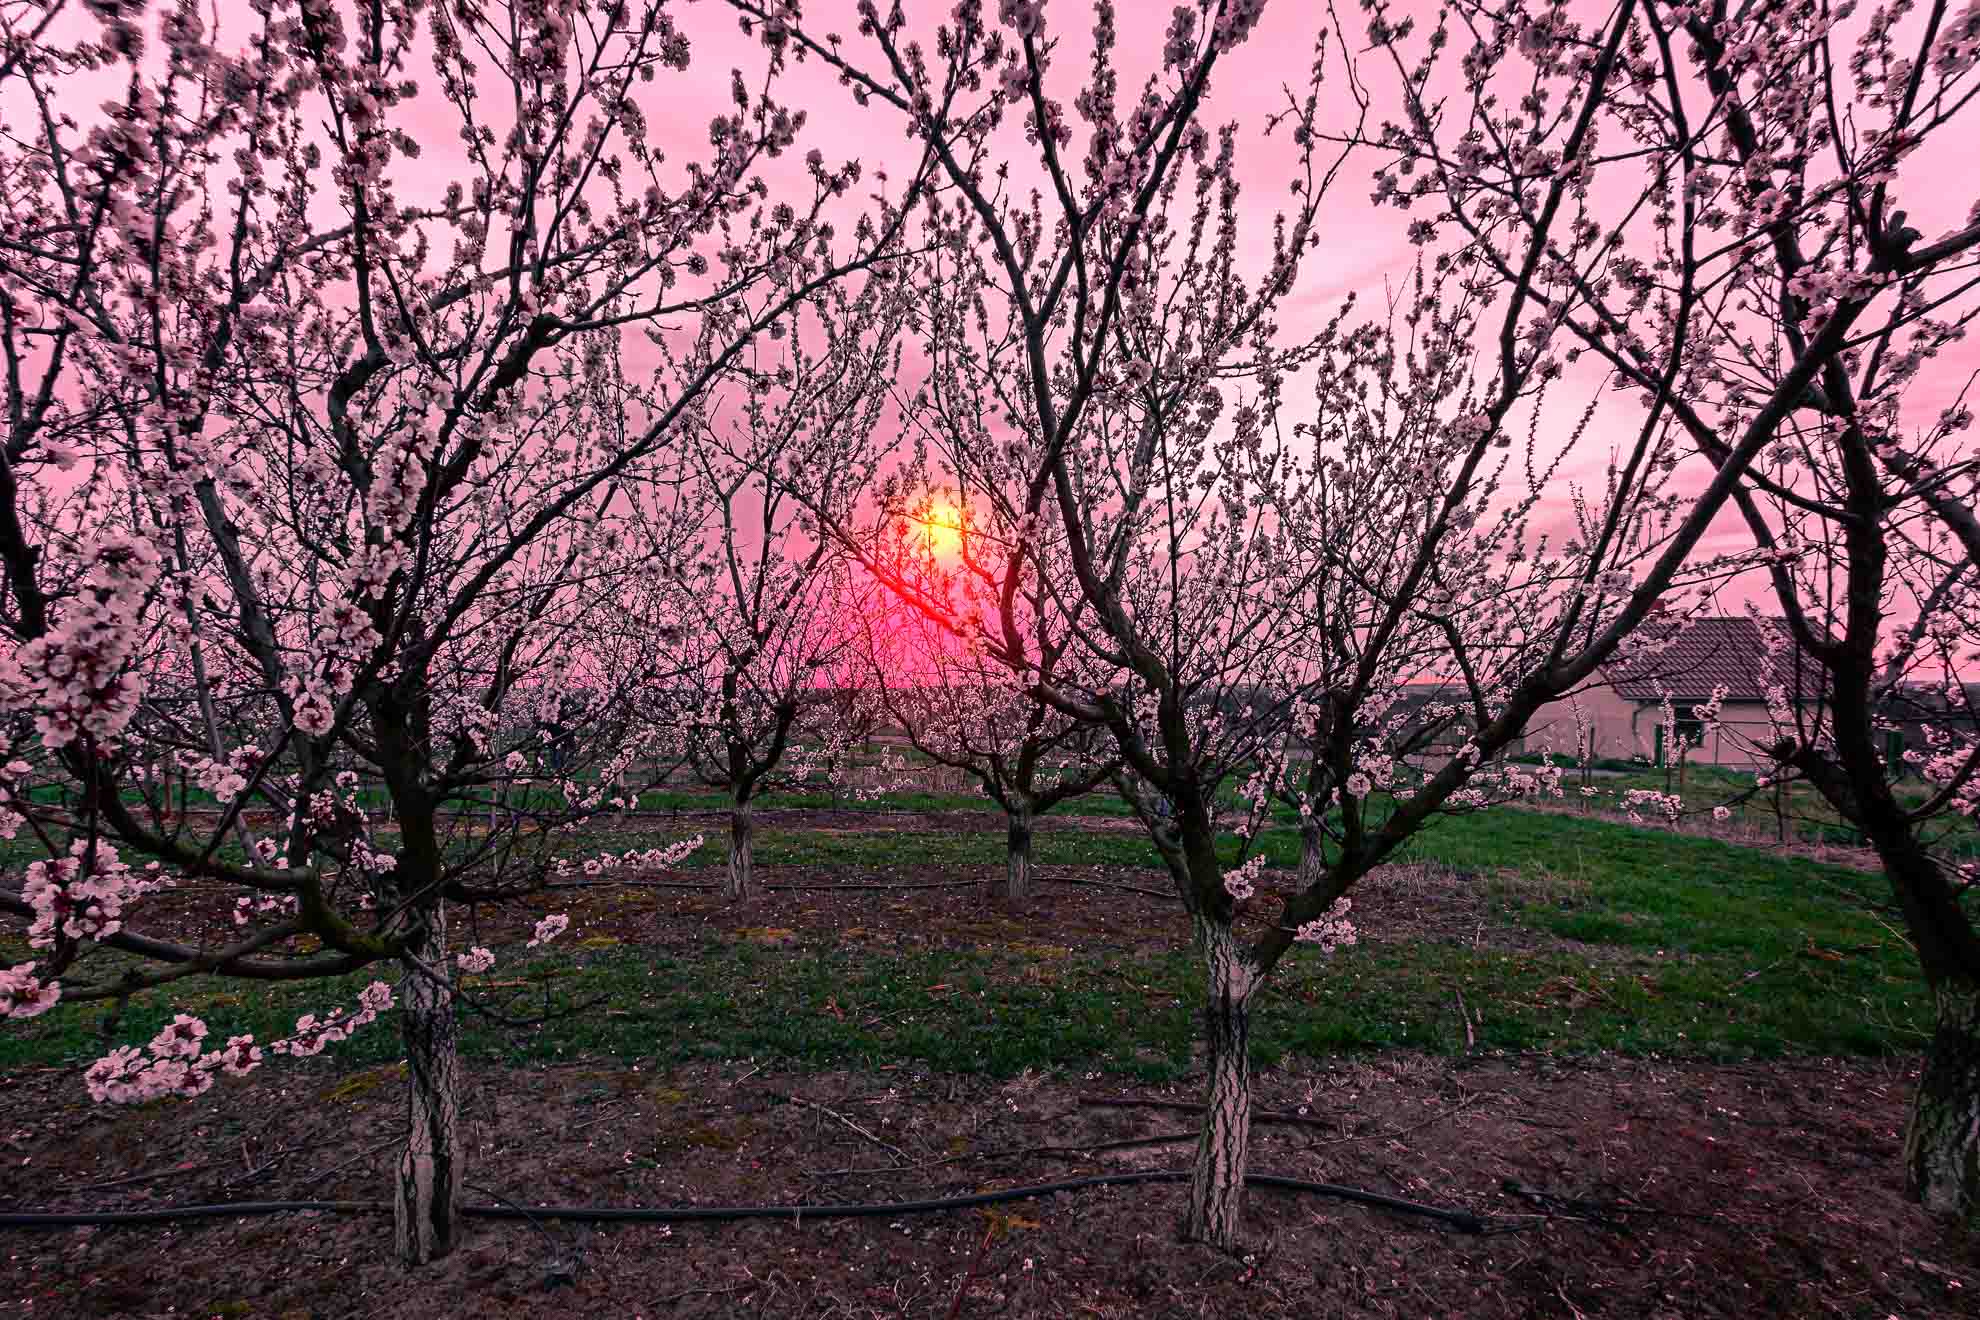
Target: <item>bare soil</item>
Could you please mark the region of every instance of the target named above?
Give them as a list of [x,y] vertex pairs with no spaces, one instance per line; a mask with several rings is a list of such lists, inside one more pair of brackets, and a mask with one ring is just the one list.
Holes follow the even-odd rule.
[[[761,892],[739,903],[723,899],[708,871],[657,872],[560,887],[509,902],[456,909],[451,940],[456,946],[497,945],[526,938],[536,920],[547,911],[570,915],[569,942],[621,943],[675,950],[695,948],[712,939],[765,938],[790,948],[870,944],[887,948],[975,949],[1051,945],[1055,951],[1149,953],[1186,947],[1190,930],[1166,872],[1104,865],[1039,865],[1032,897],[1015,906],[993,895],[1004,874],[1002,864],[872,868],[757,863],[755,874]],[[1508,871],[1497,886],[1440,865],[1413,863],[1379,868],[1355,888],[1355,919],[1365,941],[1381,944],[1445,943],[1506,951],[1571,948],[1596,958],[1630,957],[1626,951],[1567,942],[1521,925],[1512,918],[1522,899],[1571,897],[1566,890],[1528,893],[1531,883]],[[217,943],[231,936],[226,897],[213,887],[189,885],[145,898],[146,932],[185,941]],[[1239,929],[1251,931],[1277,916],[1278,901],[1261,895],[1240,910]]]
[[[1176,1241],[1184,1188],[1173,1183],[1088,1190],[982,1209],[872,1218],[612,1226],[474,1220],[452,1258],[409,1276],[397,1266],[382,1215],[298,1213],[137,1228],[0,1229],[0,1317],[267,1317],[274,1320],[475,1316],[1130,1317],[1919,1317],[1980,1315],[1980,1249],[1902,1199],[1897,1161],[1914,1064],[1824,1060],[1740,1065],[1391,1055],[1262,1073],[1257,1107],[1306,1120],[1256,1125],[1253,1170],[1351,1185],[1488,1216],[1487,1236],[1337,1200],[1254,1188],[1248,1199],[1249,1248],[1235,1257]],[[1102,1173],[1187,1166],[1195,1117],[1184,1110],[1093,1105],[1091,1098],[1197,1099],[1194,1086],[1126,1093],[1096,1077],[957,1078],[907,1066],[808,1074],[721,1063],[667,1068],[616,1058],[546,1069],[470,1069],[471,1203],[642,1205],[828,1204],[945,1196]],[[370,1200],[383,1197],[404,1109],[398,1068],[345,1072],[332,1057],[277,1063],[198,1100],[115,1110],[89,1105],[72,1068],[0,1074],[0,1209],[128,1209],[254,1199]],[[1181,946],[1187,926],[1166,890],[1165,877],[1110,867],[1041,868],[1050,882],[1020,911],[990,901],[981,888],[1000,868],[851,870],[762,866],[767,885],[798,885],[731,906],[681,872],[482,909],[459,936],[491,944],[516,937],[544,910],[570,911],[572,938],[667,947],[775,930],[781,943],[1157,950]],[[1435,868],[1390,868],[1356,892],[1370,939],[1519,948],[1541,938],[1508,919],[1518,894]],[[196,934],[194,894],[147,901]],[[899,889],[943,878],[971,882],[957,889]]]
[[[145,1228],[5,1230],[0,1316],[154,1317],[725,1316],[1443,1316],[1947,1316],[1975,1314],[1980,1253],[1902,1200],[1894,1177],[1908,1076],[1902,1068],[1831,1062],[1727,1066],[1391,1057],[1260,1077],[1258,1106],[1310,1120],[1256,1125],[1253,1169],[1368,1188],[1491,1216],[1488,1236],[1325,1198],[1254,1189],[1247,1200],[1251,1248],[1237,1258],[1176,1241],[1183,1188],[1158,1184],[1084,1191],[983,1209],[896,1217],[619,1226],[471,1221],[463,1247],[447,1261],[408,1276],[393,1261],[383,1216],[305,1213]],[[873,1202],[956,1194],[1091,1174],[1186,1165],[1191,1114],[1081,1103],[1113,1092],[1090,1080],[1025,1077],[1005,1084],[898,1069],[797,1075],[731,1065],[480,1070],[469,1105],[475,1149],[470,1201],[631,1205]],[[0,1088],[6,1113],[47,1120],[6,1137],[0,1199],[7,1207],[127,1208],[246,1199],[380,1198],[401,1111],[395,1067],[342,1075],[319,1059],[227,1084],[189,1110],[169,1103],[115,1115],[79,1102],[73,1077],[17,1073]],[[1094,1144],[1169,1135],[1178,1141],[1096,1150]]]

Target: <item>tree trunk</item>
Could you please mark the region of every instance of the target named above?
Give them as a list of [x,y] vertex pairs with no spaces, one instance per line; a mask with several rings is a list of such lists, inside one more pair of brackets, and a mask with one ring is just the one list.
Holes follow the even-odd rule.
[[1961,980],[1941,983],[1934,991],[1937,1023],[1914,1100],[1905,1146],[1907,1190],[1930,1212],[1980,1227],[1980,986]]
[[400,1259],[409,1266],[424,1264],[449,1254],[456,1245],[459,1225],[458,1209],[466,1154],[459,1131],[460,1089],[456,1015],[448,965],[445,958],[444,915],[437,904],[426,916],[425,936],[412,951],[428,970],[422,972],[408,966],[400,982],[402,1029],[408,1072],[409,1123],[406,1146],[398,1169],[394,1201],[396,1239]]
[[1227,1251],[1238,1249],[1241,1203],[1248,1158],[1250,1083],[1248,1048],[1250,1001],[1260,979],[1229,925],[1199,917],[1197,934],[1207,964],[1207,998],[1205,1014],[1209,1052],[1209,1090],[1202,1131],[1193,1165],[1183,1236],[1188,1240],[1202,1241]]
[[1032,885],[1032,863],[1033,817],[1029,810],[1020,808],[1009,812],[1007,823],[1007,863],[1003,899],[1013,904],[1021,904],[1028,900]]
[[735,901],[751,895],[753,883],[753,804],[748,798],[733,802],[730,817],[730,846],[723,894],[727,898]]
[[1297,887],[1302,893],[1323,877],[1326,870],[1326,861],[1324,849],[1325,838],[1319,820],[1309,817],[1301,823],[1301,855],[1297,875]]

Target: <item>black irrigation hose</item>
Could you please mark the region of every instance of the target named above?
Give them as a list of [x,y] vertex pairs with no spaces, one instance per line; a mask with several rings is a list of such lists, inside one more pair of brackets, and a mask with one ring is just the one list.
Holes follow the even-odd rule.
[[[763,892],[827,892],[841,890],[865,891],[882,890],[918,890],[972,887],[982,887],[985,882],[980,880],[893,883],[835,882],[766,885],[761,887]],[[656,888],[714,892],[722,887],[715,882],[658,881],[641,879],[625,880],[594,880],[553,882],[540,887],[545,890],[556,891],[592,888]]]
[[[951,881],[884,883],[850,882],[823,882],[804,884],[774,884],[761,886],[762,892],[799,892],[924,890],[975,887],[986,887],[988,882],[977,879]],[[668,889],[714,892],[722,887],[714,882],[670,881],[638,878],[565,881],[551,882],[539,887],[542,891],[563,891],[595,888]],[[1039,875],[1038,880],[1043,883],[1103,888],[1138,894],[1168,901],[1178,898],[1174,892],[1121,883],[1080,878]]]
[[[555,1219],[590,1222],[654,1222],[727,1221],[764,1218],[793,1220],[893,1216],[973,1208],[1095,1187],[1178,1182],[1190,1178],[1188,1171],[1148,1171],[1062,1180],[955,1197],[892,1202],[797,1205],[650,1207],[471,1205],[460,1208],[464,1217],[532,1221]],[[88,1212],[0,1212],[0,1228],[133,1225],[216,1217],[241,1217],[299,1211],[346,1213],[383,1213],[389,1204],[375,1201],[250,1201],[128,1211]],[[1266,1174],[1248,1174],[1247,1185],[1328,1196],[1398,1212],[1438,1219],[1467,1234],[1485,1233],[1486,1220],[1469,1212],[1428,1205],[1356,1188]]]

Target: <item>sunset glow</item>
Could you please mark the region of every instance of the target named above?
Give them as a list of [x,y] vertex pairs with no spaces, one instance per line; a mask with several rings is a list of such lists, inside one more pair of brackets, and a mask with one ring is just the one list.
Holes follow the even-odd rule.
[[959,556],[962,546],[962,516],[952,504],[935,504],[919,522],[921,534],[928,549],[937,556],[947,558]]

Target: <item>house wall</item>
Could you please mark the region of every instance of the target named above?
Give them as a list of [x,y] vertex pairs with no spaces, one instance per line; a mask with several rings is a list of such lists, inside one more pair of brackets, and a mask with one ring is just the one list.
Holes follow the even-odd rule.
[[[1703,745],[1692,750],[1687,757],[1687,764],[1708,764],[1736,770],[1760,770],[1770,763],[1763,750],[1776,736],[1764,702],[1739,703],[1729,701],[1723,704],[1718,727],[1708,734]],[[1655,741],[1654,727],[1661,717],[1656,707],[1646,707],[1640,716],[1648,740]]]
[[[1629,701],[1607,685],[1595,685],[1541,708],[1528,727],[1520,747],[1524,753],[1578,756],[1577,729],[1586,728],[1591,759],[1642,759],[1647,763],[1655,760],[1658,744],[1657,728],[1663,717],[1659,704]],[[1726,702],[1722,706],[1719,727],[1708,733],[1703,744],[1689,752],[1686,763],[1754,771],[1768,764],[1762,749],[1774,734],[1764,702]],[[1677,702],[1677,714],[1688,719],[1691,702]]]
[[1639,745],[1636,732],[1637,706],[1606,685],[1594,685],[1542,707],[1531,720],[1521,741],[1521,752],[1535,754],[1544,753],[1578,759],[1582,753],[1580,738],[1585,735],[1588,740],[1587,754],[1594,759],[1609,757],[1625,759],[1638,755],[1650,756],[1652,749],[1647,728]]

